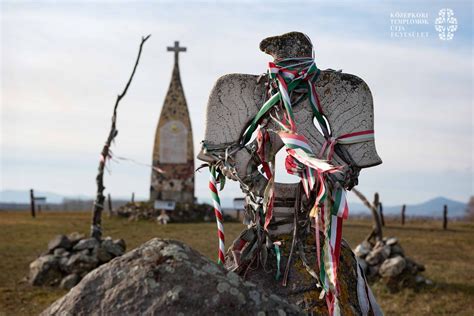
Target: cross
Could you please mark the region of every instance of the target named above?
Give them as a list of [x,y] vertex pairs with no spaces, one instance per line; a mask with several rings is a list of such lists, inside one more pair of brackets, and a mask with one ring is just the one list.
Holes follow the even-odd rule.
[[180,47],[179,45],[179,41],[175,41],[174,44],[175,45],[171,47],[167,47],[167,51],[171,51],[174,52],[175,56],[175,63],[178,63],[178,56],[179,52],[186,52],[186,47]]

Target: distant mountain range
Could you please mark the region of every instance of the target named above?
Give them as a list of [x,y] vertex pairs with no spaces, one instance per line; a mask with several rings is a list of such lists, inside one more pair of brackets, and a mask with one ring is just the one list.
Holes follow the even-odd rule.
[[[448,214],[449,218],[464,217],[467,206],[467,203],[460,202],[443,197],[436,197],[425,202],[417,204],[406,204],[406,216],[429,217],[442,217],[444,204],[448,206]],[[4,190],[0,192],[0,203],[18,203],[25,204],[29,203],[29,190]],[[46,197],[48,203],[56,204],[61,203],[66,199],[91,200],[92,197],[83,195],[73,196],[65,196],[51,192],[39,191],[35,191],[35,196],[41,196]],[[371,214],[366,206],[361,203],[350,203],[350,214]],[[395,205],[393,206],[383,205],[384,215],[400,215],[402,205]],[[220,202],[224,208],[233,208],[233,198],[222,197]],[[198,201],[211,204],[211,200],[208,198],[199,199]],[[128,200],[130,198],[116,197],[118,199]],[[138,196],[136,200],[141,200]]]

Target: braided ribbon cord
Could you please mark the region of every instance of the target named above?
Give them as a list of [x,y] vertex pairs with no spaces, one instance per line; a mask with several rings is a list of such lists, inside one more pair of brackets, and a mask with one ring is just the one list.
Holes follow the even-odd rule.
[[223,221],[223,217],[220,200],[216,183],[216,168],[213,164],[210,168],[210,173],[209,188],[211,192],[211,196],[213,203],[217,226],[218,232],[219,245],[218,252],[218,264],[225,264],[225,239]]

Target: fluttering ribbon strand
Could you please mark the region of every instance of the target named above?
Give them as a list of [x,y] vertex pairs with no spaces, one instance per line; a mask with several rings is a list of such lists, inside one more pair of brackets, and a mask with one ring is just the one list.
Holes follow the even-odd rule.
[[218,232],[219,247],[218,248],[218,264],[225,264],[225,239],[223,221],[223,217],[220,200],[217,187],[216,174],[216,166],[211,164],[210,169],[210,173],[209,188],[211,192],[211,197],[213,202],[214,210]]

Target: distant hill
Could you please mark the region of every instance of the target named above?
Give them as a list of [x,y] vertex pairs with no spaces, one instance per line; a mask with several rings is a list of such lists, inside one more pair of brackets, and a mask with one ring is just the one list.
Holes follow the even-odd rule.
[[[406,216],[423,217],[442,217],[444,204],[448,206],[448,218],[456,218],[465,216],[465,211],[467,207],[467,203],[460,202],[443,197],[436,197],[425,202],[417,204],[406,204]],[[354,214],[361,214],[365,213],[369,214],[369,210],[362,203],[350,203],[350,212]],[[389,206],[383,205],[384,214],[389,215],[400,215],[402,205]]]

